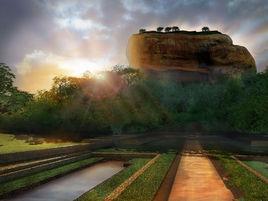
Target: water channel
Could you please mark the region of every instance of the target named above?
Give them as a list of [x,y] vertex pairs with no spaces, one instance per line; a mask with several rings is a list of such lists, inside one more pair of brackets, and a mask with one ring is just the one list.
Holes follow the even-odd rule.
[[72,201],[77,198],[81,195],[109,178],[123,169],[123,162],[117,161],[108,161],[106,162],[102,162],[75,172],[71,173],[67,175],[56,179],[27,191],[9,199],[4,199],[7,201]]

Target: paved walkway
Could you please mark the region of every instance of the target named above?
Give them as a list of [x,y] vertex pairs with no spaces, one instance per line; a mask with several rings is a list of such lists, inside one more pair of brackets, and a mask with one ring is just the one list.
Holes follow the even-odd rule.
[[[226,187],[217,172],[210,160],[205,156],[193,154],[186,154],[182,156],[182,157],[178,168],[173,186],[169,197],[169,201],[230,201],[235,200],[230,190],[226,188]],[[188,153],[192,151],[196,152],[197,150],[201,151],[202,149],[199,143],[195,140],[187,141],[185,148]]]

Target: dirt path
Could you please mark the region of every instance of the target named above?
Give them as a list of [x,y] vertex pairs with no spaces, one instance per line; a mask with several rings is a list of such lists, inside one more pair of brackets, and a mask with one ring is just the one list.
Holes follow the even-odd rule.
[[[170,195],[168,200],[171,201],[230,201],[235,200],[230,190],[226,188],[226,187],[217,172],[210,160],[205,156],[201,154],[202,149],[199,143],[195,139],[190,141],[186,142],[185,150],[187,153],[182,156],[176,175]],[[199,154],[194,154],[194,152],[197,153],[199,152]]]

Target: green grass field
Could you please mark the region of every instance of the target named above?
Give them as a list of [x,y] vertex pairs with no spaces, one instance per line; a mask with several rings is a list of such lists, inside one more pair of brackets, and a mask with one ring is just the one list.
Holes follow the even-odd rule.
[[268,178],[268,164],[264,162],[260,161],[242,161],[246,164],[257,171],[258,172],[267,178]]
[[30,151],[44,149],[54,148],[63,147],[81,144],[82,143],[64,142],[49,142],[49,143],[44,141],[42,144],[31,145],[27,140],[31,138],[30,137],[27,139],[16,139],[14,135],[8,134],[4,134],[0,133],[0,154],[9,153],[19,152],[26,151]]
[[128,200],[143,201],[151,201],[161,184],[175,156],[175,154],[162,154],[158,160],[150,167],[139,177],[128,187],[126,189],[115,201],[124,201]]

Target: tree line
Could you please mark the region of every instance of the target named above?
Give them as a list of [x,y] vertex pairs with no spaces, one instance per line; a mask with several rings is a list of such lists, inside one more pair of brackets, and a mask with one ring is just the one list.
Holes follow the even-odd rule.
[[[158,32],[162,32],[163,31],[167,33],[168,32],[179,32],[180,30],[181,29],[177,26],[168,27],[170,26],[166,27],[157,27],[156,31]],[[206,26],[202,28],[202,32],[208,32],[210,31],[209,27]],[[143,33],[147,32],[146,29],[143,28],[139,30],[139,33]]]
[[13,83],[15,76],[7,65],[1,63],[0,68],[0,131],[12,133],[28,133],[42,135],[50,135],[72,139],[90,137],[98,135],[105,135],[123,133],[135,133],[148,131],[171,125],[186,125],[197,122],[205,129],[212,131],[234,131],[254,133],[268,133],[268,72],[261,73],[249,72],[235,78],[222,78],[212,83],[208,82],[196,83],[178,83],[171,79],[162,80],[147,76],[138,70],[124,66],[116,66],[110,71],[105,72],[105,80],[88,76],[78,78],[72,77],[56,77],[50,90],[42,90],[35,94],[20,91]]

